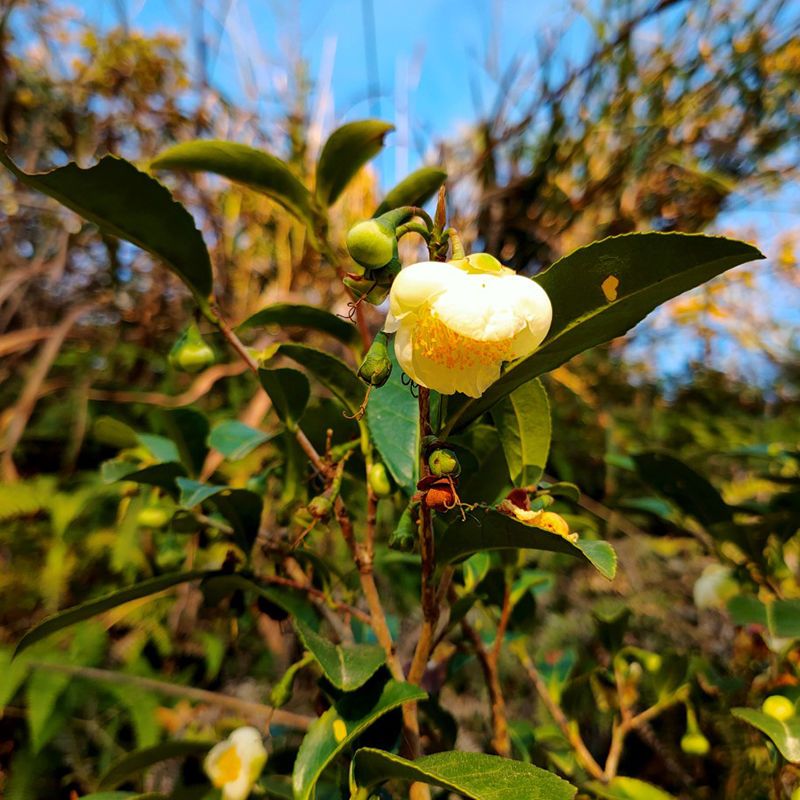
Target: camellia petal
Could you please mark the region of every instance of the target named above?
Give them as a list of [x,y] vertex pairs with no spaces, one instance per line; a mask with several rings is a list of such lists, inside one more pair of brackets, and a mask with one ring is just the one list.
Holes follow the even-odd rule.
[[548,332],[552,319],[552,306],[544,289],[534,281],[516,274],[486,254],[476,254],[449,263],[421,262],[404,268],[393,284],[390,295],[390,309],[385,328],[386,332],[396,332],[395,352],[402,369],[417,383],[445,394],[460,392],[477,398],[499,377],[503,363],[528,355],[540,344]]
[[261,735],[257,729],[247,726],[234,730],[226,740],[215,745],[206,756],[204,763],[205,770],[215,788],[221,789],[223,800],[245,800],[249,795],[267,760],[267,752],[264,747]]

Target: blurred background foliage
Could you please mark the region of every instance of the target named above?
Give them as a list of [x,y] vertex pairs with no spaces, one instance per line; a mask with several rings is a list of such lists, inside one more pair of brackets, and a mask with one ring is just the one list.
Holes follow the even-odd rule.
[[[744,266],[662,308],[629,339],[587,353],[547,376],[554,422],[549,474],[581,485],[583,500],[561,510],[616,542],[622,567],[613,585],[551,558],[522,618],[537,612],[536,650],[557,680],[558,664],[577,662],[563,697],[591,745],[604,737],[604,689],[585,664],[609,662],[614,637],[680,661],[679,671],[702,675],[692,700],[712,747],[707,757],[690,757],[677,746],[686,728],[685,710],[674,710],[640,732],[626,752],[622,769],[690,798],[769,797],[776,754],[726,712],[733,705],[758,705],[765,692],[800,694],[800,647],[752,618],[725,609],[730,582],[759,600],[799,598],[798,491],[797,232],[789,226],[767,234],[768,265]],[[220,564],[228,548],[207,531],[196,539],[143,512],[175,509],[162,491],[101,482],[97,468],[125,445],[97,421],[110,415],[142,431],[191,440],[196,408],[212,422],[235,419],[268,432],[275,424],[237,361],[222,361],[191,377],[169,369],[167,352],[190,318],[185,288],[145,254],[107,237],[3,173],[0,177],[0,639],[0,706],[0,784],[9,800],[87,791],[124,747],[145,746],[177,732],[208,733],[224,714],[218,708],[44,669],[25,680],[8,662],[9,647],[42,616],[109,588],[186,565]],[[483,119],[429,147],[429,161],[447,169],[454,222],[471,246],[487,250],[528,275],[595,238],[637,230],[717,231],[756,240],[764,231],[726,229],[719,219],[748,197],[787,196],[800,170],[800,15],[794,3],[658,1],[591,4],[580,12],[594,27],[592,47],[565,65],[554,53],[559,36],[536,42],[536,69],[522,69],[513,55],[497,74],[496,99]],[[118,153],[142,165],[173,142],[201,136],[249,143],[279,153],[307,183],[323,134],[307,64],[291,62],[271,120],[252,114],[187,67],[184,31],[147,35],[123,26],[101,31],[64,4],[50,0],[6,1],[0,21],[0,118],[5,136],[27,171]],[[257,702],[298,653],[274,607],[203,608],[197,591],[184,586],[176,594],[110,612],[32,658],[219,690]],[[227,316],[237,322],[270,302],[306,302],[346,314],[349,308],[335,267],[309,246],[305,227],[263,195],[205,176],[167,179],[203,228]],[[668,452],[711,481],[747,531],[752,548],[727,543],[680,493],[661,490],[632,457],[646,449]],[[427,736],[451,747],[449,715],[459,715],[459,747],[482,747],[487,733],[477,667],[455,652],[440,652],[441,668],[454,678],[428,720]],[[513,731],[515,756],[542,762],[544,735],[524,671],[508,657],[510,717],[521,721]],[[268,441],[238,462],[204,454],[206,476],[218,470],[236,487],[259,475],[277,508],[288,466],[271,467]],[[381,191],[376,173],[367,167],[331,211],[330,239],[342,264],[344,231],[373,211]],[[396,591],[395,627],[418,588],[402,557],[386,553],[379,579]],[[266,331],[255,345],[310,337],[299,330]],[[320,438],[327,421],[341,417],[330,399],[320,399],[317,408]],[[172,785],[169,769],[150,776],[147,789]],[[678,373],[665,368],[664,352],[683,354]],[[569,755],[545,757],[570,775]],[[567,12],[560,23],[567,32],[579,11]],[[367,323],[377,330],[381,314],[370,310]],[[792,767],[775,779],[793,786]],[[191,761],[181,779],[192,786]]]

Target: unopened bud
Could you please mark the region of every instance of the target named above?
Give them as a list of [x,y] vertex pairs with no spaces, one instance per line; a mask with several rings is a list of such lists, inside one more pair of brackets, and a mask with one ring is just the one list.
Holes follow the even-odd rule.
[[406,208],[400,208],[388,212],[376,218],[358,223],[350,229],[345,240],[348,251],[355,262],[368,270],[379,270],[388,265],[392,260],[397,258],[398,244],[397,246],[396,227],[411,218],[413,212]]
[[795,706],[790,699],[782,695],[771,695],[766,698],[763,703],[761,709],[763,713],[780,721],[784,722],[791,718],[795,715]]
[[376,387],[380,387],[384,385],[390,376],[392,369],[392,363],[389,355],[387,334],[383,331],[379,331],[368,351],[358,371],[358,377],[368,385]]
[[391,480],[383,463],[379,462],[374,462],[369,469],[368,477],[369,485],[375,495],[379,497],[386,497],[391,494],[392,490]]
[[431,473],[437,477],[448,476],[456,477],[460,474],[461,468],[455,453],[451,450],[443,448],[437,448],[428,456],[428,463]]
[[160,506],[150,506],[141,509],[137,515],[137,523],[143,527],[156,528],[161,528],[167,525],[171,517],[170,513],[164,508]]
[[682,738],[680,744],[682,751],[689,755],[704,756],[710,751],[710,744],[707,738],[700,732],[686,733]]
[[318,495],[311,500],[307,507],[308,512],[314,519],[318,519],[322,521],[327,521],[332,515],[333,505],[330,499],[324,495]]
[[168,358],[170,364],[173,368],[191,373],[199,371],[213,364],[215,360],[214,352],[201,335],[195,323],[185,329],[171,349]]
[[391,535],[388,542],[389,548],[403,552],[411,552],[414,548],[417,537],[417,522],[415,518],[413,506],[408,506],[401,516],[396,528]]

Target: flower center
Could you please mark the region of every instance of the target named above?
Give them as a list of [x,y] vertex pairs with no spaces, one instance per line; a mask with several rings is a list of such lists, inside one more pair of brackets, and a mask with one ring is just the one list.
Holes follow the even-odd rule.
[[241,760],[234,746],[231,746],[220,756],[217,762],[213,781],[216,788],[220,788],[226,784],[234,781],[238,778],[242,765]]
[[413,333],[413,347],[416,352],[437,364],[452,369],[464,369],[480,366],[497,364],[512,359],[512,338],[494,341],[480,341],[458,333],[447,326],[428,308],[419,314]]

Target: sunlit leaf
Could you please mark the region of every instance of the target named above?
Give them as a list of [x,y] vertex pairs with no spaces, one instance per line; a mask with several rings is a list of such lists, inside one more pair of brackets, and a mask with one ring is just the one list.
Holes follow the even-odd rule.
[[447,173],[440,169],[432,167],[422,167],[410,174],[391,189],[373,214],[376,217],[392,209],[407,206],[421,206],[434,195],[447,178]]
[[651,784],[634,778],[618,776],[605,785],[595,781],[587,783],[587,787],[599,798],[603,800],[675,800],[674,796]]
[[773,742],[785,759],[791,763],[800,764],[800,717],[794,717],[784,722],[755,709],[745,708],[733,708],[731,711],[734,716],[759,730]]

